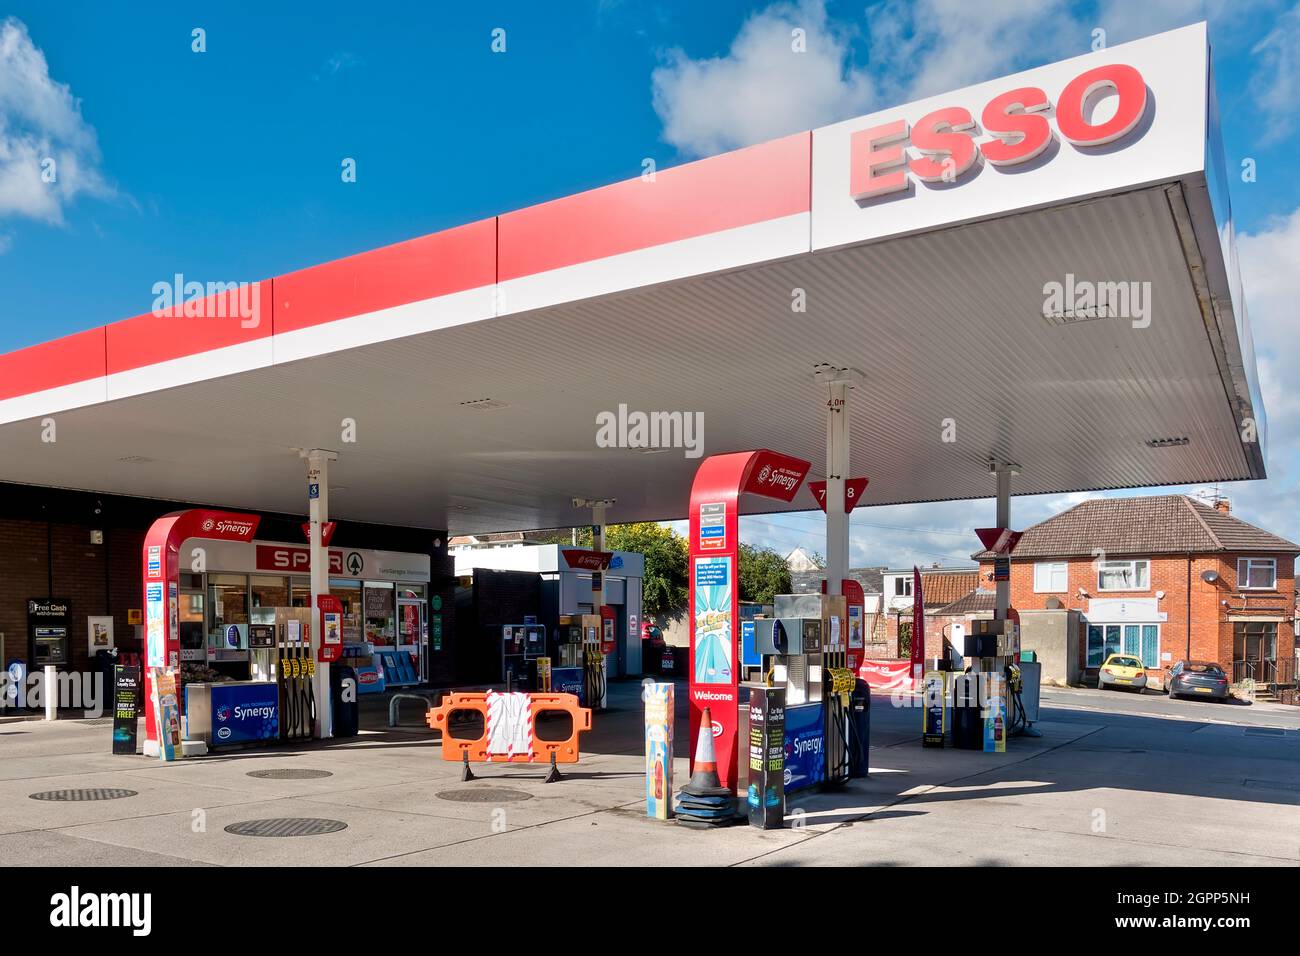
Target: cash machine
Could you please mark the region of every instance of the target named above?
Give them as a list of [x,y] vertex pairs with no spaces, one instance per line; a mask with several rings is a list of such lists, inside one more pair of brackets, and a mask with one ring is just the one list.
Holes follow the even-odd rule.
[[502,624],[502,682],[508,685],[532,681],[535,689],[541,689],[537,682],[537,661],[547,654],[547,636],[546,627],[532,620],[521,624]]

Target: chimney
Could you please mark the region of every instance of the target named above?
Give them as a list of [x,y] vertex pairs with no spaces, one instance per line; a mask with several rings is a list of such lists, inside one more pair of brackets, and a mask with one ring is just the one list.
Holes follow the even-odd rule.
[[1224,514],[1230,514],[1230,504],[1228,498],[1216,498],[1214,505],[1216,510]]

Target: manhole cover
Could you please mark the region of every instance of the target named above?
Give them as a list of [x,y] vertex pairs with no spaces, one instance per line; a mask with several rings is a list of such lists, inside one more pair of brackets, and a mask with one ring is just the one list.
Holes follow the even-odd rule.
[[288,837],[321,835],[340,831],[347,828],[347,824],[341,821],[319,818],[272,818],[237,822],[224,827],[225,831],[234,835],[260,837]]
[[456,802],[479,803],[496,803],[515,802],[531,799],[532,795],[525,792],[511,789],[501,788],[482,787],[436,792],[436,796],[441,799]]
[[332,772],[310,769],[285,768],[249,771],[246,776],[262,779],[294,780],[299,779],[314,779],[332,776]]
[[46,791],[30,794],[31,799],[60,802],[109,800],[135,796],[138,792],[133,790],[118,788],[83,788]]

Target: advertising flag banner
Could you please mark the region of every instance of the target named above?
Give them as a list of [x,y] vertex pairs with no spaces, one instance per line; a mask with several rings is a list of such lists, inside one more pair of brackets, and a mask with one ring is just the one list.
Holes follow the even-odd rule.
[[924,671],[925,651],[925,627],[924,604],[922,580],[919,570],[914,566],[913,596],[914,600],[910,659],[911,665],[911,673],[916,684],[920,683]]

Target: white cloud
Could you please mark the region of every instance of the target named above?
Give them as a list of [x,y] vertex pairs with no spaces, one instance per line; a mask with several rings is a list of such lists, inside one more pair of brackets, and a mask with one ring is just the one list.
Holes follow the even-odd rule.
[[1300,3],[1279,18],[1271,31],[1253,47],[1252,53],[1256,58],[1256,68],[1251,80],[1251,89],[1260,108],[1272,115],[1275,121],[1267,129],[1264,135],[1265,141],[1274,141],[1291,131],[1295,126],[1297,98],[1300,94]]
[[[726,56],[695,60],[678,48],[667,53],[667,62],[652,72],[654,107],[664,125],[664,139],[685,153],[703,156],[793,133],[866,111],[872,99],[872,84],[864,72],[851,68],[847,33],[829,21],[822,0],[804,0],[800,4],[777,3],[750,17],[741,27]],[[794,52],[794,30],[804,30],[805,52]]]
[[880,105],[903,102],[960,88],[1035,65],[1088,51],[1090,40],[1087,29],[1072,17],[1065,0],[1002,0],[995,4],[970,3],[966,0],[886,0],[867,10],[871,38],[870,61],[873,73],[890,98]]
[[99,170],[100,155],[94,130],[82,117],[79,103],[67,85],[52,80],[43,52],[35,46],[23,22],[10,18],[0,21],[0,219],[20,217],[61,225],[66,206],[81,194],[105,197],[114,194]]
[[[962,0],[885,0],[866,10],[868,65],[855,65],[851,43],[858,35],[848,26],[829,19],[822,0],[776,3],[745,20],[725,56],[695,59],[675,48],[652,76],[655,109],[663,122],[665,140],[687,154],[704,155],[751,144],[988,79],[1088,49],[1088,31],[1069,14],[1065,0],[1004,0],[991,7]],[[806,52],[792,51],[794,29],[805,31]]]

